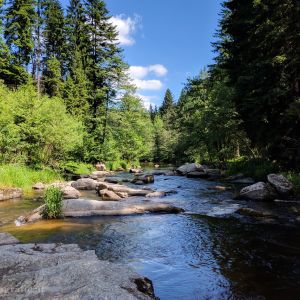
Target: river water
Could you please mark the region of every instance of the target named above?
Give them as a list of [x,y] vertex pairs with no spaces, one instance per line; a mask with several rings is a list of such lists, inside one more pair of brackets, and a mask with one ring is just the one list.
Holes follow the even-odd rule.
[[[264,218],[258,222],[246,217],[242,217],[234,212],[248,203],[232,200],[232,192],[218,192],[208,189],[217,183],[202,180],[171,176],[157,176],[154,184],[148,186],[163,191],[176,190],[177,194],[171,194],[165,198],[152,201],[167,202],[185,209],[186,213],[177,215],[157,214],[148,214],[136,216],[116,217],[100,217],[47,221],[19,227],[14,226],[13,219],[40,205],[40,202],[33,199],[7,201],[0,203],[0,231],[10,232],[23,242],[50,242],[77,243],[84,249],[94,249],[99,258],[131,266],[140,274],[148,277],[153,281],[156,295],[163,299],[298,299],[300,292],[300,225],[287,222],[273,222],[272,218]],[[267,209],[278,210],[282,204],[268,204]],[[88,192],[83,197],[98,199],[94,192]],[[289,208],[299,209],[299,205],[289,203]]]

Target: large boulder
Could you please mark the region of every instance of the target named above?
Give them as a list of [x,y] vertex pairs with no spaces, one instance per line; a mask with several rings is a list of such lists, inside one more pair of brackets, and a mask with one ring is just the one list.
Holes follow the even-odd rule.
[[4,189],[0,189],[0,201],[14,199],[21,198],[23,195],[23,190],[19,188],[2,188]]
[[146,300],[155,299],[153,287],[150,280],[139,275],[129,268],[124,266],[106,261],[99,261],[94,251],[84,251],[80,249],[78,245],[48,244],[19,244],[17,245],[8,245],[0,246],[0,283],[1,299],[43,299],[47,300],[58,299],[95,299],[104,300],[108,299],[125,300]]
[[83,178],[76,181],[71,184],[72,186],[73,187],[78,190],[95,190],[97,186],[99,183],[97,181],[90,178]]
[[181,166],[176,170],[178,174],[183,175],[185,175],[189,173],[198,171],[203,172],[204,170],[204,169],[200,164],[196,163],[189,163],[191,164],[186,164]]
[[100,195],[102,198],[102,200],[115,201],[120,201],[122,198],[118,195],[112,191],[111,191],[107,189],[102,189],[104,190],[100,190]]
[[136,183],[147,184],[154,183],[154,177],[151,173],[151,175],[137,176],[132,180],[132,183],[138,184]]
[[71,186],[66,186],[61,189],[61,190],[63,194],[63,198],[66,199],[76,199],[80,198],[81,194],[78,190]]
[[37,183],[32,186],[32,189],[37,190],[42,190],[46,188],[46,185],[40,182]]
[[107,171],[95,171],[91,173],[90,178],[94,179],[103,178],[107,176],[111,175],[111,173]]
[[292,193],[293,189],[293,185],[282,175],[274,174],[269,174],[267,177],[268,181],[276,190],[279,194],[283,196],[287,196]]
[[248,186],[244,188],[240,191],[239,198],[262,201],[274,200],[276,197],[276,193],[272,186],[266,183],[262,182],[259,182],[252,185]]

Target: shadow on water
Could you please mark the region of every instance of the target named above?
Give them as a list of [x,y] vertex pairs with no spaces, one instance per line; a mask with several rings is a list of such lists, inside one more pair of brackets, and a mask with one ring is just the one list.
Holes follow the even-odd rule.
[[[299,228],[247,223],[228,217],[211,217],[205,216],[208,212],[232,208],[236,203],[232,201],[230,193],[220,193],[212,192],[207,188],[215,183],[178,177],[158,177],[152,187],[159,190],[170,190],[175,189],[179,192],[162,200],[187,209],[195,214],[166,215],[162,214],[119,217],[99,217],[61,220],[44,222],[18,227],[10,224],[0,227],[1,231],[11,232],[23,242],[51,242],[78,243],[82,248],[95,250],[99,258],[131,266],[138,272],[153,280],[157,296],[163,299],[296,299],[300,291],[300,241]],[[39,203],[27,201],[12,202],[0,207],[1,220],[6,214],[6,221],[25,211],[33,208]]]

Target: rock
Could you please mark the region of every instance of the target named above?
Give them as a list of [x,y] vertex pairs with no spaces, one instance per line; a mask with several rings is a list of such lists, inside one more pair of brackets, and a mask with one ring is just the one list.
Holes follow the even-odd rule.
[[111,173],[106,171],[95,171],[91,173],[90,177],[93,179],[101,178],[111,175]]
[[194,172],[190,172],[186,174],[187,178],[208,178],[209,176],[206,172],[198,171],[192,171]]
[[155,171],[151,173],[152,175],[157,176],[161,176],[166,175],[166,173],[162,171]]
[[244,178],[245,177],[244,174],[240,173],[239,174],[228,176],[230,177],[225,178],[226,181],[232,181]]
[[105,171],[106,169],[106,167],[104,163],[97,163],[96,166],[95,165],[97,171]]
[[270,185],[263,182],[259,182],[252,185],[248,186],[244,188],[240,191],[239,198],[254,200],[258,200],[262,201],[273,200],[276,198],[276,193],[272,187]]
[[220,169],[206,169],[204,170],[206,174],[210,177],[220,177],[221,173]]
[[61,189],[61,190],[63,194],[63,198],[66,199],[76,199],[80,198],[81,194],[78,190],[71,186],[66,186]]
[[37,190],[42,190],[46,188],[46,185],[40,182],[36,183],[36,184],[32,186],[32,189]]
[[0,281],[1,299],[43,299],[47,300],[58,299],[95,299],[104,300],[109,299],[124,300],[146,300],[155,299],[152,283],[149,279],[142,277],[127,267],[105,261],[99,261],[94,251],[84,251],[80,249],[78,245],[46,244],[20,244],[18,245],[6,245],[0,247]]
[[276,190],[280,195],[287,196],[292,193],[293,189],[293,185],[282,175],[274,174],[269,174],[267,177],[268,181]]
[[232,189],[231,187],[221,186],[212,186],[208,187],[208,189],[213,190],[221,191],[225,191],[232,190]]
[[102,200],[115,201],[120,201],[122,198],[118,195],[112,191],[111,191],[107,189],[102,189],[104,190],[100,190],[100,195],[102,198]]
[[244,215],[252,217],[274,217],[274,214],[270,213],[272,212],[265,211],[261,211],[250,208],[241,208],[236,212],[242,215]]
[[150,198],[154,198],[158,197],[157,198],[166,196],[166,194],[167,193],[163,192],[155,191],[157,192],[153,192],[146,195],[146,197]]
[[252,178],[248,177],[244,178],[243,178],[232,180],[231,183],[236,184],[254,184],[255,182],[256,181]]
[[[74,199],[70,200],[62,200],[62,214],[66,217],[77,217],[100,216],[118,216],[139,214],[150,213],[179,213],[184,211],[180,208],[178,208],[168,204],[160,203],[143,203],[145,202],[137,203],[130,203],[122,201],[102,201],[82,199]],[[25,217],[19,217],[15,223],[20,225],[23,224],[37,221],[42,219],[42,213],[45,205],[41,206]]]
[[23,195],[23,190],[19,188],[1,188],[0,191],[0,201],[8,200],[13,199],[21,198]]
[[120,167],[119,167],[115,170],[118,172],[124,172],[126,170],[124,168]]
[[116,192],[117,195],[122,198],[128,198],[128,194],[124,192]]
[[187,175],[185,174],[193,172],[198,171],[203,172],[204,170],[204,169],[200,164],[196,163],[189,163],[191,164],[187,164],[183,165],[175,170],[181,175]]
[[128,171],[131,173],[138,174],[138,173],[142,173],[144,171],[140,168],[132,168]]
[[7,245],[18,244],[19,242],[19,240],[15,238],[15,237],[8,233],[0,233],[0,246]]
[[132,183],[137,184],[147,184],[154,183],[154,176],[152,175],[145,175],[143,176],[136,176],[132,181]]
[[169,171],[165,173],[165,176],[173,176],[177,175],[175,171]]
[[104,181],[110,183],[114,183],[116,184],[123,181],[122,180],[121,178],[113,177],[106,177]]
[[96,181],[90,178],[82,178],[72,183],[72,187],[73,187],[78,190],[95,190],[97,186],[99,183]]

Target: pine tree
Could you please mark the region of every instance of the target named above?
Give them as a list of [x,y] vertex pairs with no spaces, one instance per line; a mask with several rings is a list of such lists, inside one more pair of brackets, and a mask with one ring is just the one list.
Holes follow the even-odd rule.
[[52,56],[45,61],[45,68],[43,73],[44,83],[44,88],[46,93],[51,97],[57,96],[61,96],[63,86],[61,70],[61,64],[58,59],[54,56]]
[[34,48],[33,35],[33,29],[36,16],[34,6],[34,0],[12,0],[7,10],[5,27],[4,36],[6,40],[10,50],[13,56],[13,63],[19,66],[27,67],[30,61],[32,53]]
[[172,110],[173,110],[174,106],[174,102],[172,93],[171,93],[170,89],[167,89],[166,91],[162,105],[159,110],[161,115],[163,116],[168,112]]

